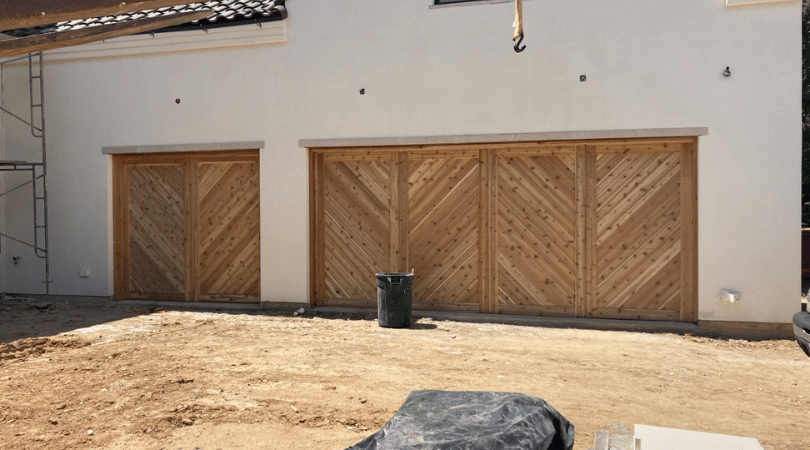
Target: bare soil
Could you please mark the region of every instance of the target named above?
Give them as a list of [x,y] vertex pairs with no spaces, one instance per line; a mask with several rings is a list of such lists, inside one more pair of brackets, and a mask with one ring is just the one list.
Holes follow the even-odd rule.
[[758,438],[766,449],[809,449],[810,361],[793,341],[727,341],[702,337],[421,320],[408,329],[381,329],[374,318],[361,314],[308,314],[294,318],[290,313],[153,310],[108,305],[43,304],[23,299],[0,299],[0,449],[342,449],[359,441],[382,427],[413,389],[509,391],[542,397],[576,426],[576,450],[591,447],[597,430],[630,431],[636,423]]

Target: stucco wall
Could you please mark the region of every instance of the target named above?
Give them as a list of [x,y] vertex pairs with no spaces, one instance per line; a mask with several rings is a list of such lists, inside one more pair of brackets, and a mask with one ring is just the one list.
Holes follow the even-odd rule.
[[[299,139],[381,137],[653,128],[708,127],[709,134],[699,140],[699,319],[787,322],[798,304],[800,195],[800,2],[730,8],[721,0],[591,2],[582,0],[527,1],[524,5],[525,52],[516,55],[511,48],[512,3],[429,9],[430,1],[370,0],[347,2],[287,0],[286,42],[271,45],[50,63],[46,69],[50,178],[53,293],[110,296],[112,279],[111,164],[101,147],[265,140],[266,148],[261,151],[262,298],[266,301],[308,302],[308,214],[306,150],[298,147]],[[7,266],[7,292],[41,292],[41,274],[35,265],[11,268],[5,242],[1,262]],[[723,287],[741,292],[741,303],[723,307],[715,298]],[[6,155],[23,151],[11,148],[19,129],[6,128]],[[92,269],[89,279],[78,278],[79,268]],[[727,65],[733,76],[721,75]]]

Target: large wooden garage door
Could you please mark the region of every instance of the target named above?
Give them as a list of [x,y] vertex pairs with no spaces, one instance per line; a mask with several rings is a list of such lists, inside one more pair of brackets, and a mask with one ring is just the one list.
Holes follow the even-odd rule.
[[313,297],[316,304],[375,305],[374,272],[415,270],[414,307],[429,309],[476,309],[480,312],[695,321],[696,240],[695,139],[674,138],[653,140],[608,140],[592,142],[569,142],[379,149],[320,149],[312,152],[312,243]]
[[114,199],[115,299],[134,298],[203,301],[258,301],[260,273],[259,246],[259,196],[258,151],[142,155],[115,155],[114,160]]

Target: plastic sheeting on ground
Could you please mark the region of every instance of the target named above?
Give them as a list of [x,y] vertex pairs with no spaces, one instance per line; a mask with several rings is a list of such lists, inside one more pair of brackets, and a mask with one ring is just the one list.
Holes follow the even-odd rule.
[[543,400],[532,396],[516,393],[448,391],[412,391],[396,414],[381,430],[348,449],[353,450],[505,450],[569,450],[573,448],[575,435],[574,426]]

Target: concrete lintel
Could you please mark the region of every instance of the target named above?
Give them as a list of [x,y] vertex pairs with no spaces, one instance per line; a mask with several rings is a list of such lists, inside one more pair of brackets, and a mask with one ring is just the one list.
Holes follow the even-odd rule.
[[604,130],[565,131],[550,132],[465,135],[370,138],[307,139],[299,140],[299,146],[305,148],[344,147],[402,146],[411,145],[460,144],[500,143],[517,142],[535,142],[565,140],[619,139],[636,138],[677,137],[703,136],[708,135],[708,127],[693,127],[689,128],[664,128],[642,129]]
[[265,149],[265,141],[246,141],[242,142],[201,143],[195,144],[179,144],[157,145],[131,146],[118,146],[102,147],[102,154],[128,154],[151,153],[184,152],[216,151],[233,150]]
[[436,4],[431,4],[428,9],[441,9],[451,7],[474,6],[507,3],[514,3],[514,0],[476,0],[472,1],[462,1],[454,3]]

